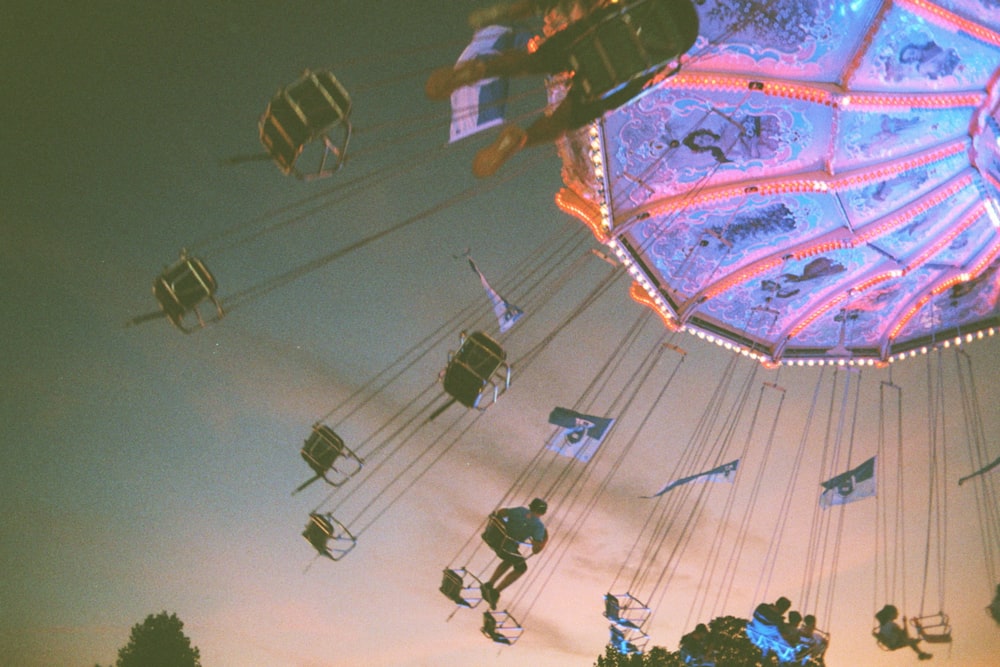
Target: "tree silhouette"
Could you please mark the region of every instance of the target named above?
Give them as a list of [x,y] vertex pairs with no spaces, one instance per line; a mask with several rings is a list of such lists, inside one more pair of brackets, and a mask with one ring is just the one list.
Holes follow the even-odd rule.
[[119,649],[116,667],[201,667],[199,649],[191,645],[191,641],[183,632],[183,624],[177,616],[164,611],[155,615],[150,615],[140,624],[133,625],[128,644]]
[[[720,616],[708,623],[709,636],[708,641],[713,649],[714,663],[716,667],[777,667],[782,664],[774,655],[763,656],[760,650],[750,642],[745,633],[748,620],[731,616]],[[662,647],[655,646],[643,654],[622,655],[610,644],[606,646],[604,655],[598,657],[593,667],[686,667],[690,664],[685,661],[679,651],[670,652]],[[809,658],[804,664],[808,667],[824,667],[822,658]],[[796,662],[788,664],[800,665],[803,663]]]

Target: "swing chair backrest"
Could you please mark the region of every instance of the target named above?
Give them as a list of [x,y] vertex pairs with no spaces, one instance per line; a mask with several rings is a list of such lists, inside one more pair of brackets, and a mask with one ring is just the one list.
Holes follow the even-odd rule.
[[493,641],[505,645],[513,645],[520,637],[524,630],[513,616],[506,611],[485,611],[483,615],[483,622],[482,633]]
[[925,641],[929,643],[950,643],[952,640],[952,631],[948,616],[941,611],[937,614],[919,617],[910,619],[917,634]]
[[316,550],[319,554],[337,562],[356,546],[356,539],[345,526],[330,514],[310,513],[310,519],[302,535]]
[[477,607],[482,598],[480,592],[481,580],[465,568],[447,568],[443,570],[440,592],[458,605],[473,608]]
[[605,607],[604,616],[610,621],[624,628],[639,629],[649,617],[651,610],[637,599],[628,593],[617,595],[609,593],[604,597]]
[[520,556],[526,559],[533,554],[529,543],[519,542],[510,537],[507,531],[506,522],[499,516],[491,513],[485,529],[481,536],[484,542],[498,554],[502,553],[513,556]]
[[[259,123],[260,140],[282,173],[303,179],[330,175],[342,165],[350,132],[349,116],[351,109],[351,99],[346,90],[331,72],[325,71],[306,71],[302,77],[277,93],[272,99]],[[324,141],[323,156],[316,173],[307,175],[298,169],[295,165],[306,145],[319,139]],[[343,125],[343,135],[338,146],[328,135],[338,125]],[[338,162],[330,169],[326,169],[326,158],[328,152],[334,153]]]
[[604,599],[605,607],[604,616],[606,618],[614,623],[621,623],[621,606],[616,596],[609,593],[606,594]]
[[[443,378],[444,391],[466,407],[480,407],[480,399],[487,388],[493,386],[494,401],[501,391],[494,378],[501,366],[505,366],[506,353],[497,342],[484,333],[476,331],[467,336],[463,335],[460,347],[449,359]],[[502,380],[504,391],[510,379],[498,378]],[[509,370],[505,375],[509,377]]]
[[328,426],[324,425],[320,426],[313,426],[313,432],[305,442],[300,453],[303,458],[316,474],[323,476],[332,468],[336,460],[344,451],[344,440]]
[[191,333],[193,324],[187,321],[190,314],[194,314],[199,328],[205,326],[205,322],[196,308],[207,300],[215,304],[217,312],[217,319],[223,316],[222,308],[215,298],[217,284],[214,277],[201,260],[183,255],[180,259],[154,280],[153,293],[163,312],[172,324],[186,333]]
[[328,426],[317,423],[313,425],[312,433],[305,441],[300,453],[303,459],[315,473],[315,477],[298,488],[300,490],[319,477],[332,486],[339,487],[363,467],[363,462],[351,449],[346,446],[342,438]]
[[640,0],[606,9],[595,17],[596,23],[574,40],[569,49],[569,64],[574,73],[574,87],[579,86],[586,102],[608,98],[632,82],[654,73],[691,48],[698,36],[698,16],[692,5],[686,1],[667,3],[650,0]]
[[305,539],[322,555],[330,556],[327,545],[332,528],[326,518],[320,515],[311,515],[310,520],[302,534]]

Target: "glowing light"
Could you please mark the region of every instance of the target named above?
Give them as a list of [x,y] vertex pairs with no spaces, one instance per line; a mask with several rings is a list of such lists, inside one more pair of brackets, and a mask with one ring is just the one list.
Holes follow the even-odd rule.
[[921,14],[934,23],[941,24],[950,29],[958,29],[995,46],[1000,46],[1000,35],[985,29],[980,25],[959,16],[924,0],[900,0],[901,4],[912,6],[916,13]]
[[[996,200],[992,197],[986,197],[983,202],[986,211],[994,228],[1000,229],[1000,210],[998,210],[998,206]],[[1000,145],[1000,136],[997,137],[998,145]]]
[[667,329],[671,331],[679,331],[684,327],[670,314],[663,309],[656,306],[649,292],[644,289],[635,282],[630,285],[629,295],[634,301],[651,309],[659,316]]

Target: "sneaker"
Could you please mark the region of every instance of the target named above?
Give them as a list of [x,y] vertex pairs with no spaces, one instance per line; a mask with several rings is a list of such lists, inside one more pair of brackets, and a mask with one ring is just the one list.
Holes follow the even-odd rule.
[[448,595],[449,598],[458,605],[466,607],[471,607],[471,604],[463,598],[460,594],[457,593],[453,595]]
[[918,654],[918,659],[922,661],[931,659],[933,656],[932,654],[924,652],[922,652]]
[[506,125],[493,143],[477,152],[473,162],[472,171],[476,177],[483,178],[493,175],[506,161],[525,146],[527,141],[527,133],[517,125]]
[[510,639],[501,634],[497,633],[490,634],[490,637],[493,642],[505,645],[510,645],[511,643]]
[[469,85],[485,78],[486,66],[483,61],[474,59],[462,62],[454,67],[444,67],[434,70],[429,77],[425,85],[425,94],[428,99],[436,101],[447,100],[456,89]]
[[483,598],[488,604],[492,610],[496,610],[496,606],[499,599],[499,593],[489,582],[482,584],[480,590]]

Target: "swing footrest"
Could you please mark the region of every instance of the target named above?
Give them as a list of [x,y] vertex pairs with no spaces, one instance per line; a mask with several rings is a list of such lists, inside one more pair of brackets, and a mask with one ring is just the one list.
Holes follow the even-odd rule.
[[483,616],[483,622],[482,633],[496,643],[507,645],[513,645],[521,636],[523,629],[513,616],[505,611],[484,611]]
[[952,632],[948,616],[943,613],[925,617],[913,618],[911,621],[919,637],[927,643],[938,644],[948,643],[952,642]]
[[447,568],[443,570],[442,581],[439,591],[458,605],[471,608],[475,608],[483,598],[480,592],[481,581],[476,576],[464,568]]

